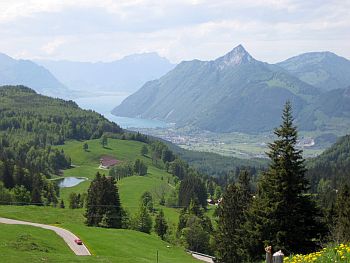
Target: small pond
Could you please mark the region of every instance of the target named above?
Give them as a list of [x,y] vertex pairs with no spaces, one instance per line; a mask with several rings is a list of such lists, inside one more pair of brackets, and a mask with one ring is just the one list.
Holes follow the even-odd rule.
[[64,178],[56,180],[58,181],[58,186],[61,188],[68,187],[72,187],[77,185],[82,182],[87,180],[87,178],[82,177],[76,178],[78,177],[66,177]]

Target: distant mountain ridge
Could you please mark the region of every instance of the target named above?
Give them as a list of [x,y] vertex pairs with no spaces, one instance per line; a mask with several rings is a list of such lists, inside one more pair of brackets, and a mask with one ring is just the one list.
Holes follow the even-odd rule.
[[55,97],[69,97],[70,91],[45,68],[29,60],[17,60],[10,57],[4,54],[0,53],[0,85],[24,85],[30,87],[39,93]]
[[305,82],[316,87],[320,88],[325,91],[342,88],[347,88],[350,84],[350,61],[331,52],[310,52],[293,57],[276,64]]
[[[148,82],[138,91],[124,100],[121,105],[117,106],[111,113],[119,116],[149,118],[147,119],[158,119],[175,123],[179,126],[194,126],[206,130],[218,132],[230,132],[235,131],[253,133],[267,131],[279,124],[282,107],[286,100],[290,100],[293,105],[294,115],[300,129],[307,130],[324,129],[331,128],[324,123],[334,123],[334,109],[325,109],[320,104],[325,92],[331,92],[327,95],[340,94],[344,91],[332,91],[339,88],[334,86],[328,87],[319,80],[320,85],[312,85],[300,79],[298,74],[289,72],[291,61],[279,63],[274,65],[255,60],[245,49],[241,44],[225,55],[212,61],[203,61],[195,60],[182,62],[171,71],[159,79]],[[342,78],[336,74],[332,75],[332,70],[328,69],[328,73],[340,83],[347,83],[347,77]],[[292,60],[295,68],[302,67],[298,61],[305,61],[296,57]],[[324,56],[329,57],[333,60],[334,56],[346,64],[350,62],[333,54]],[[348,109],[344,103],[343,112],[344,118],[348,119]],[[319,53],[315,53],[316,57],[322,57],[324,71],[328,64]],[[346,98],[343,103],[347,102]]]
[[40,64],[47,68],[68,87],[74,90],[96,92],[126,92],[130,93],[135,91],[148,81],[153,79],[157,79],[175,67],[175,65],[171,63],[166,59],[160,56],[156,53],[145,53],[141,54],[135,54],[127,56],[121,59],[110,62],[98,62],[94,63],[90,62],[58,61],[48,60],[35,60]]

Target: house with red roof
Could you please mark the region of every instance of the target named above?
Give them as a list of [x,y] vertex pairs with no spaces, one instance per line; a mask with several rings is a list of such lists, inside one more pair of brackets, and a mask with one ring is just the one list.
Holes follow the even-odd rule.
[[107,156],[102,156],[100,160],[100,164],[99,168],[104,169],[108,169],[113,166],[117,165],[120,161],[114,158],[115,157]]

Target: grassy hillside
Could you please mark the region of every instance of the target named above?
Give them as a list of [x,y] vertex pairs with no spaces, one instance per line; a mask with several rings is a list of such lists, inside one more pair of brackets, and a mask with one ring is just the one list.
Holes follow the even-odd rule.
[[[79,236],[87,246],[93,255],[92,257],[78,257],[74,255],[59,237],[47,230],[43,230],[32,227],[0,225],[1,239],[0,252],[7,257],[5,262],[22,262],[30,259],[34,262],[99,262],[119,262],[123,263],[140,262],[155,262],[157,249],[159,253],[159,262],[180,263],[185,263],[198,262],[189,255],[185,253],[183,248],[175,247],[171,246],[154,235],[150,235],[130,230],[110,229],[88,227],[83,224],[83,209],[76,210],[47,207],[23,206],[25,207],[11,206],[0,206],[0,216],[55,225],[68,229]],[[13,246],[21,235],[30,235],[30,242],[37,244],[38,249],[32,249],[26,245],[22,244],[23,250],[16,251]],[[46,249],[46,252],[41,251]]]
[[[160,207],[158,204],[160,198],[154,194],[160,187],[167,191],[167,192],[174,188],[172,175],[163,170],[161,166],[157,167],[152,164],[152,160],[148,157],[144,157],[140,153],[143,143],[140,142],[114,139],[108,139],[108,144],[106,148],[103,148],[98,139],[83,142],[75,141],[70,141],[62,146],[57,146],[57,148],[62,149],[72,158],[72,163],[75,167],[64,171],[64,176],[67,177],[71,176],[76,177],[85,177],[92,179],[98,171],[103,174],[108,175],[108,170],[98,169],[100,157],[104,155],[110,155],[121,161],[133,161],[138,158],[143,160],[148,166],[148,172],[146,176],[134,176],[122,179],[118,183],[119,190],[122,206],[132,213],[135,213],[139,206],[139,202],[142,195],[145,191],[150,191],[153,195],[155,208]],[[76,186],[61,189],[61,199],[62,197],[67,205],[69,193],[73,192],[82,193],[87,191],[90,183],[88,180]],[[177,209],[162,207],[165,213],[167,220],[173,223],[177,223],[179,212]],[[82,145],[87,142],[89,146],[89,151],[84,151]]]
[[[137,211],[141,195],[146,191],[155,192],[157,187],[162,187],[169,191],[174,187],[172,176],[163,169],[152,164],[152,160],[148,157],[141,156],[140,150],[143,145],[141,142],[113,139],[108,139],[108,145],[103,149],[99,139],[86,141],[68,141],[63,145],[54,147],[64,150],[72,159],[73,168],[63,171],[63,176],[86,177],[90,179],[73,187],[61,188],[61,196],[64,200],[66,205],[65,209],[49,207],[23,206],[0,206],[0,216],[29,221],[57,225],[70,230],[79,236],[88,247],[94,256],[84,259],[88,262],[155,262],[157,249],[159,253],[159,262],[196,262],[191,256],[186,254],[183,248],[173,247],[168,248],[169,244],[163,241],[153,233],[151,235],[129,230],[96,228],[84,226],[84,209],[68,209],[68,197],[71,192],[83,193],[87,191],[91,180],[98,171],[107,175],[109,170],[98,169],[100,157],[104,155],[110,155],[121,161],[133,161],[139,158],[148,164],[148,172],[146,176],[134,176],[122,179],[118,183],[119,190],[122,206],[132,214]],[[2,251],[9,255],[11,262],[21,262],[20,258],[32,259],[43,258],[50,262],[57,262],[55,257],[63,259],[59,262],[71,262],[77,258],[70,251],[66,252],[51,250],[44,255],[39,251],[34,251],[30,253],[25,252],[19,254],[13,253],[11,247],[5,246]],[[162,207],[167,221],[173,224],[177,224],[179,213],[178,209]],[[154,195],[154,204],[156,208],[160,208],[158,196]],[[24,231],[15,230],[11,240]],[[46,240],[46,231],[32,237],[41,236]],[[82,150],[85,142],[90,146],[88,151]],[[50,242],[47,246],[55,247]],[[58,241],[54,239],[53,244]],[[43,243],[44,248],[47,243]]]
[[76,258],[63,240],[52,231],[29,226],[11,225],[0,224],[1,239],[0,250],[3,262],[23,262],[24,257],[27,261],[34,262],[58,262],[58,260],[82,262],[83,258],[75,260]]

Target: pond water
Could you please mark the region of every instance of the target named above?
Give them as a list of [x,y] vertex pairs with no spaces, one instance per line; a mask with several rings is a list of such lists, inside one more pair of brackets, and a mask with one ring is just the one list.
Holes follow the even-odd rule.
[[82,108],[85,109],[90,109],[95,111],[103,115],[108,119],[116,123],[125,129],[132,128],[164,128],[169,127],[169,124],[163,121],[146,119],[122,117],[111,114],[111,111],[123,101],[129,94],[123,93],[118,94],[102,95],[101,96],[89,97],[77,98],[73,100]]
[[85,178],[79,177],[81,178],[73,177],[65,177],[67,178],[58,179],[58,185],[60,188],[71,187],[75,186],[82,182],[87,180],[87,178]]

